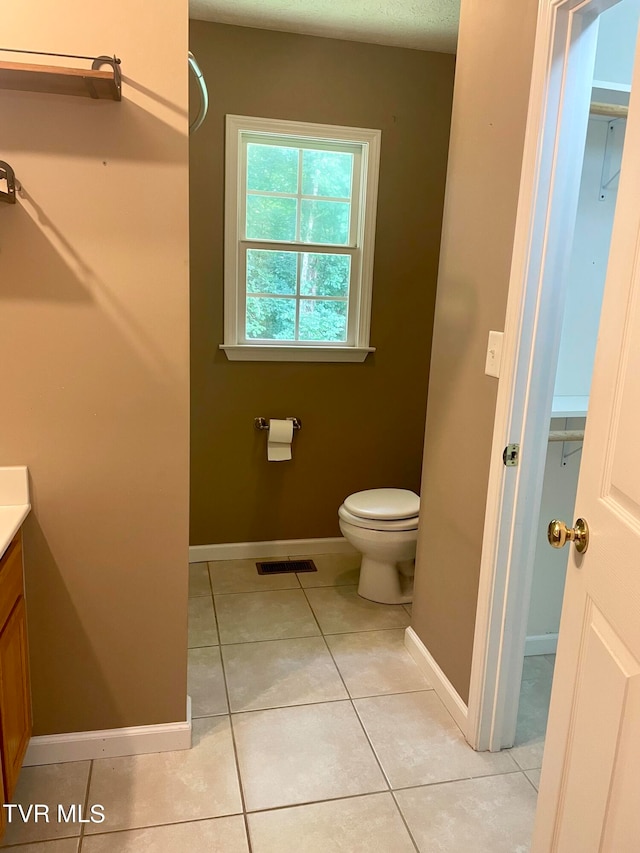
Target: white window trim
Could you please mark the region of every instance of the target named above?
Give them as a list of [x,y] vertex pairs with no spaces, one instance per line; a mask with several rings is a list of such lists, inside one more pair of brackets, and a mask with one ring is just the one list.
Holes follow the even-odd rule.
[[[229,360],[264,361],[362,362],[375,348],[369,346],[371,314],[374,249],[381,131],[377,130],[232,115],[226,115],[224,263],[224,343],[220,346]],[[240,298],[238,277],[240,264],[239,235],[243,233],[241,218],[244,205],[240,193],[243,178],[240,159],[242,133],[258,133],[317,138],[343,142],[362,144],[363,176],[359,190],[359,202],[363,226],[359,235],[361,263],[357,272],[353,344],[331,344],[299,342],[285,343],[280,341],[249,343],[240,342],[238,335],[239,324],[242,319],[239,315],[244,300]]]

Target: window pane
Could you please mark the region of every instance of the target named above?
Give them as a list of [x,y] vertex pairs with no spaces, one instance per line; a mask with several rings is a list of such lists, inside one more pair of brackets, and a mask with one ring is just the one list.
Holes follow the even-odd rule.
[[290,340],[295,339],[295,325],[296,299],[291,299],[260,297],[247,297],[246,324],[246,335],[247,339]]
[[302,194],[309,195],[344,198],[351,198],[352,175],[353,169],[353,154],[305,149],[303,153],[302,178]]
[[260,250],[247,250],[247,292],[252,293],[296,294],[297,264],[297,253]]
[[346,342],[347,306],[347,301],[301,299],[300,304],[299,327],[299,339],[306,341],[325,341]]
[[247,195],[246,234],[247,238],[266,240],[295,240],[296,234],[296,221],[297,203],[296,199],[257,195]]
[[298,170],[298,149],[271,145],[264,145],[249,143],[247,147],[247,189],[252,190],[290,193],[297,194]]
[[309,253],[303,253],[301,261],[301,295],[348,297],[351,259],[349,255],[344,255]]
[[333,202],[310,200],[303,199],[301,203],[301,238],[302,242],[327,243],[344,245],[348,243],[350,203],[342,202]]

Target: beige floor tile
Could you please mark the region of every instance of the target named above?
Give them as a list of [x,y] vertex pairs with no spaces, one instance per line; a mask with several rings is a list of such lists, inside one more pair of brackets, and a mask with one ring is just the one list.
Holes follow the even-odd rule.
[[404,647],[404,628],[388,630],[346,634],[338,634],[327,636],[326,640],[351,696],[362,697],[429,689],[431,686],[414,661]]
[[529,851],[536,804],[536,793],[521,773],[467,780],[395,792],[395,796],[420,850],[424,853],[518,853]]
[[312,559],[317,568],[317,572],[306,572],[297,574],[302,587],[306,588],[358,584],[361,559],[359,552],[346,554],[335,554],[296,556],[290,559]]
[[188,650],[188,693],[192,701],[192,718],[228,713],[228,708],[219,647],[206,647]]
[[336,700],[349,698],[322,636],[306,638],[281,640],[224,646],[222,651],[231,711],[245,711]]
[[545,656],[526,656],[524,661],[515,740],[514,747],[510,750],[511,754],[521,768],[525,770],[540,768],[542,762],[554,667]]
[[427,691],[354,700],[355,706],[392,788],[404,787],[493,774],[505,773],[519,769],[507,753],[476,752],[466,742],[462,734],[437,696],[433,691]]
[[412,615],[412,604],[407,604],[403,605],[405,609],[410,616]]
[[520,769],[527,770],[540,769],[542,765],[545,742],[544,738],[539,738],[519,746],[515,746],[508,751],[515,761]]
[[83,853],[182,853],[187,850],[191,853],[249,853],[243,816],[233,816],[195,822],[169,825],[93,836],[85,839],[83,845]]
[[386,790],[387,786],[350,703],[345,701],[245,713],[232,716],[240,769],[247,810],[257,810]]
[[391,795],[387,793],[376,794],[252,814],[248,816],[250,834],[254,853],[315,853],[329,853],[334,850],[349,853],[415,853],[415,849],[405,826]]
[[[286,573],[270,575],[259,575],[256,566],[256,561],[262,558],[210,562],[210,575],[214,594],[221,594],[254,592],[295,588],[299,588],[299,584],[295,573]],[[280,559],[285,560],[288,558],[268,557],[263,559],[270,560]]]
[[301,588],[265,592],[223,595],[216,595],[215,600],[220,640],[224,644],[320,635],[320,632]]
[[307,589],[306,594],[322,630],[326,634],[363,631],[405,627],[410,624],[410,618],[403,606],[378,604],[358,596],[356,585]]
[[87,826],[86,832],[92,834],[113,830],[137,828],[242,813],[242,806],[236,770],[229,718],[225,716],[193,721],[193,747],[188,750],[98,760],[94,761],[89,796],[90,802],[104,804],[106,819],[104,824]]
[[525,773],[525,775],[530,781],[534,786],[536,790],[539,790],[539,786],[541,773],[542,770],[536,769],[534,770],[530,770]]
[[82,824],[58,822],[57,809],[59,804],[66,808],[70,805],[85,802],[90,765],[90,761],[84,761],[29,767],[24,767],[21,772],[12,803],[21,804],[25,813],[30,804],[41,804],[49,806],[49,823],[39,819],[37,823],[32,816],[25,824],[14,809],[12,822],[8,824],[3,841],[5,846],[80,835]]
[[188,610],[188,648],[218,645],[218,636],[212,596],[200,596],[189,599]]
[[77,853],[79,845],[79,838],[70,838],[45,842],[15,846],[6,847],[2,844],[2,849],[16,853]]
[[548,684],[552,681],[554,665],[546,655],[526,655],[523,660],[523,666],[522,679],[523,683],[530,682],[540,682]]
[[189,597],[205,596],[211,594],[211,588],[209,579],[208,564],[204,562],[202,563],[195,563],[189,564]]

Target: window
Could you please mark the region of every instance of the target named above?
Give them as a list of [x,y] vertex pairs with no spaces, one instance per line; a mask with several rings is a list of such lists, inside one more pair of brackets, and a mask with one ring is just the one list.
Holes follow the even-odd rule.
[[225,231],[225,341],[222,347],[232,360],[363,361],[371,350],[369,336],[380,131],[227,115]]

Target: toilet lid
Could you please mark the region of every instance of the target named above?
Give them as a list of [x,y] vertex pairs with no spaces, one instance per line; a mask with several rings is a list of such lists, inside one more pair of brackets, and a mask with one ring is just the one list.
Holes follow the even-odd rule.
[[419,512],[420,500],[419,496],[410,490],[390,488],[381,488],[362,491],[353,494],[345,499],[344,506],[348,512],[355,516],[363,518],[388,520],[412,518],[417,516]]
[[418,516],[407,518],[391,520],[385,519],[369,519],[353,515],[342,505],[337,512],[341,520],[361,529],[391,532],[418,530]]

